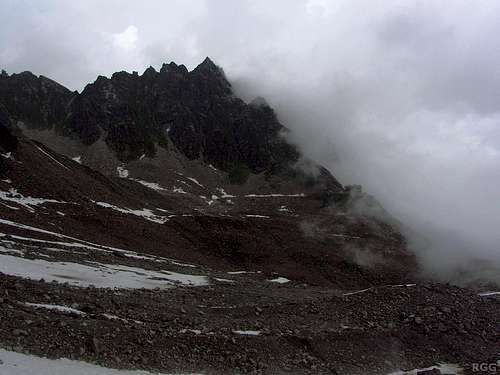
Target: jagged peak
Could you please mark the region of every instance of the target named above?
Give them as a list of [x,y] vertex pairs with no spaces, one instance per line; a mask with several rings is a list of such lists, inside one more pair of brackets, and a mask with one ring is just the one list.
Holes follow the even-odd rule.
[[[94,84],[101,83],[105,82],[109,80],[106,76],[100,75],[98,75],[98,76],[94,82]],[[112,74],[114,75],[117,73]]]
[[3,78],[8,77],[9,77],[9,74],[3,69],[2,68],[0,75],[0,77],[5,77]]
[[163,63],[161,69],[160,68],[160,73],[166,73],[172,70],[177,68],[179,66],[174,62],[173,61],[169,63]]
[[30,71],[23,71],[21,72],[16,74],[12,74],[11,77],[26,78],[34,79],[38,79],[38,77]]
[[154,67],[150,66],[143,72],[142,78],[143,77],[147,77],[156,75],[158,73]]
[[194,72],[212,72],[223,73],[222,69],[217,65],[208,57],[206,57],[203,62],[196,67],[193,71]]
[[173,61],[169,63],[163,63],[161,69],[160,68],[160,73],[165,74],[170,72],[174,72],[183,74],[187,74],[188,73],[188,69],[183,65],[178,65],[174,62]]

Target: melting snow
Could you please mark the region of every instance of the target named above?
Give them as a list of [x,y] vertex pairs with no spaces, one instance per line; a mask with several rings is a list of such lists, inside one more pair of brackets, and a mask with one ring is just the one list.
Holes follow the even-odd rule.
[[8,205],[4,203],[2,203],[0,202],[2,205],[10,209],[15,210],[19,210],[19,208]]
[[244,274],[250,274],[261,273],[261,271],[229,271],[231,272],[227,272],[227,274],[235,275]]
[[162,187],[157,183],[144,181],[137,179],[130,179],[137,182],[151,189],[158,191],[165,191],[166,189]]
[[229,194],[222,188],[217,188],[216,190],[221,194],[221,198],[234,198],[237,196]]
[[374,288],[370,287],[365,289],[352,292],[344,293],[343,296],[347,296],[363,293],[368,291]]
[[453,364],[437,364],[439,365],[429,367],[427,368],[410,370],[408,371],[398,371],[388,374],[389,375],[415,375],[419,373],[420,372],[436,369],[440,370],[443,374],[461,374],[462,368],[457,365]]
[[279,197],[305,197],[305,194],[301,193],[302,194],[293,194],[289,195],[281,194],[264,194],[266,195],[251,194],[245,195],[245,197],[254,198],[260,198]]
[[121,178],[128,178],[129,176],[129,171],[122,166],[118,166],[117,169],[118,176]]
[[83,362],[66,359],[59,359],[55,360],[29,355],[14,352],[0,349],[0,370],[2,374],[17,375],[30,375],[34,374],[41,375],[63,375],[67,374],[76,375],[153,375],[152,373],[141,371],[134,371],[110,369]]
[[10,179],[6,179],[4,180],[0,180],[3,182],[8,184],[12,184],[12,181]]
[[248,330],[234,330],[233,332],[236,334],[243,335],[256,336],[260,335],[261,332],[260,331]]
[[191,286],[200,286],[209,285],[207,276],[190,275],[167,271],[154,271],[120,265],[103,264],[94,262],[87,265],[69,262],[51,262],[39,259],[29,259],[8,255],[0,254],[0,272],[9,275],[35,280],[43,279],[48,282],[55,281],[61,283],[67,283],[77,286],[84,287],[93,286],[99,288],[120,288],[131,289],[144,288],[149,289],[169,287],[176,284]]
[[66,306],[49,304],[26,303],[25,303],[25,305],[31,307],[35,308],[39,308],[60,312],[66,314],[70,314],[83,316],[87,315],[85,313],[79,310],[71,308]]
[[487,292],[484,292],[479,294],[479,296],[489,296],[500,295],[500,292],[498,291],[491,291]]
[[19,204],[28,209],[29,211],[34,212],[34,209],[30,206],[36,206],[41,205],[47,203],[54,203],[63,204],[67,202],[59,201],[51,199],[28,197],[23,196],[22,194],[18,193],[16,189],[11,188],[8,192],[0,191],[0,200],[7,201]]
[[153,213],[150,209],[134,210],[126,208],[121,208],[105,202],[93,202],[98,205],[105,208],[109,208],[122,213],[129,214],[141,217],[152,222],[163,224],[169,220],[168,217],[157,215]]
[[[22,255],[24,255],[24,251],[18,250],[16,249],[6,248],[2,246],[0,246],[0,253],[12,253]],[[12,241],[8,241],[2,240],[2,242],[10,242]]]
[[282,284],[290,282],[290,280],[284,277],[280,277],[273,279],[267,281],[272,282]]
[[10,159],[12,155],[12,153],[10,152],[4,154],[0,154],[1,156],[7,159]]
[[177,265],[183,267],[197,268],[198,266],[190,264],[178,262],[176,261],[170,261],[172,264]]
[[235,283],[235,281],[233,280],[221,278],[213,278],[217,281],[220,282],[231,283]]
[[121,321],[127,323],[128,323],[128,320],[112,314],[105,314],[107,313],[103,314],[102,315],[109,320],[116,320]]
[[[118,252],[128,257],[152,260],[160,262],[169,262],[176,263],[170,259],[139,254],[135,252],[118,248],[101,245],[86,241],[73,237],[49,231],[2,219],[0,219],[0,224],[8,225],[20,228],[61,238],[72,240],[78,242],[66,242],[43,240],[33,238],[14,235],[9,235],[11,238],[26,241],[57,245],[67,247],[72,247],[81,248],[103,252]],[[46,248],[55,251],[64,251],[66,250]],[[5,236],[4,234],[0,233],[0,236]],[[8,241],[2,240],[4,243]],[[176,264],[181,266],[181,263]]]
[[398,284],[396,285],[391,285],[391,287],[414,287],[418,284]]
[[80,164],[82,164],[81,157],[82,156],[75,156],[77,157],[73,157],[72,160]]
[[173,192],[176,193],[187,194],[187,192],[182,189],[183,188],[175,187],[174,185]]
[[184,177],[187,179],[193,182],[199,186],[201,187],[205,187],[200,183],[194,178],[190,177]]
[[202,332],[201,330],[191,329],[183,329],[179,332],[182,333],[187,333],[189,332],[194,334],[197,335],[201,334]]

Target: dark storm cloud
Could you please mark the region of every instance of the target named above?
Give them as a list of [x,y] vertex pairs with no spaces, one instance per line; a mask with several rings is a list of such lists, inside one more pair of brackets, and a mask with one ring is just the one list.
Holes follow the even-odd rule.
[[391,211],[409,225],[424,232],[430,240],[416,243],[422,262],[431,270],[448,277],[450,271],[472,263],[471,259],[500,260],[500,230],[500,96],[500,4],[495,1],[416,1],[240,0],[149,1],[140,6],[134,1],[36,1],[0,0],[0,65],[11,73],[26,69],[52,77],[73,89],[80,89],[99,74],[109,74],[117,70],[140,70],[172,60],[192,68],[208,54],[223,67],[239,93],[244,97],[263,96],[274,106],[283,122],[293,130],[293,139],[311,156],[327,166],[345,183],[361,183]]

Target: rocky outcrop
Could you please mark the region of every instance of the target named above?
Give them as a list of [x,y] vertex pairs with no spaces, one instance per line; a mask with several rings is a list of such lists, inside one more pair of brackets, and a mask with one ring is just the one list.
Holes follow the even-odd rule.
[[120,160],[125,162],[137,159],[144,154],[151,156],[155,154],[157,145],[166,145],[169,141],[189,159],[200,159],[226,171],[241,162],[256,174],[280,165],[290,165],[298,160],[299,152],[281,137],[281,132],[287,131],[279,122],[273,110],[267,104],[249,105],[235,96],[222,70],[208,58],[190,73],[184,65],[164,64],[159,72],[150,67],[143,74],[122,72],[114,73],[111,78],[101,76],[93,83],[86,86],[82,93],[73,93],[43,76],[37,77],[27,72],[10,76],[4,74],[0,79],[0,103],[5,106],[14,122],[20,121],[30,128],[54,128],[61,134],[80,140],[89,146],[102,137]]
[[43,76],[38,77],[30,72],[25,72],[18,74],[9,75],[4,72],[0,76],[0,103],[8,113],[11,121],[16,122],[20,121],[31,127],[36,128],[44,129],[61,126],[67,116],[69,109],[69,105],[76,94],[55,82]]

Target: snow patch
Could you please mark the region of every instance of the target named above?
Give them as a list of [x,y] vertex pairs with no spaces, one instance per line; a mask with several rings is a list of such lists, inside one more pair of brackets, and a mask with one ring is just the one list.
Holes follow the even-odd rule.
[[136,182],[153,190],[160,191],[165,191],[166,189],[162,187],[157,183],[144,181],[143,180],[135,179],[130,179]]
[[180,333],[192,333],[196,335],[198,335],[202,333],[202,331],[201,330],[191,329],[184,329],[180,330]]
[[184,177],[187,179],[191,181],[197,185],[203,188],[205,187],[194,178],[190,177]]
[[8,192],[4,191],[0,191],[0,200],[12,202],[20,205],[24,207],[30,211],[30,212],[34,212],[34,209],[30,206],[35,206],[42,205],[46,203],[50,203],[65,204],[66,202],[59,201],[51,199],[39,198],[30,197],[30,196],[26,197],[19,193],[18,193],[16,189],[11,188]]
[[220,197],[224,199],[225,198],[234,198],[237,196],[229,194],[222,188],[216,188],[216,190],[220,193]]
[[45,309],[53,311],[60,312],[66,314],[70,314],[75,315],[84,316],[87,314],[83,312],[82,311],[65,306],[60,305],[46,304],[29,303],[25,303],[26,306],[32,307],[36,309]]
[[276,277],[278,278],[267,280],[270,282],[272,282],[282,284],[290,282],[290,280],[284,277]]
[[161,224],[165,223],[169,220],[168,217],[163,216],[154,214],[150,209],[143,208],[142,210],[136,210],[125,208],[121,208],[105,202],[93,202],[98,206],[111,209],[122,213],[129,214],[144,218],[149,221]]
[[247,330],[234,330],[233,333],[241,335],[256,336],[260,335],[261,331]]
[[174,193],[187,194],[187,192],[182,189],[183,188],[177,187],[175,187],[174,185],[173,190]]
[[77,157],[73,157],[72,160],[80,164],[82,164],[81,158],[83,157],[80,156],[75,156]]
[[264,198],[283,197],[305,197],[305,194],[301,193],[299,194],[292,194],[288,195],[284,194],[251,194],[245,195],[245,197],[252,198]]
[[479,296],[485,297],[487,296],[491,296],[500,295],[500,291],[489,291],[487,292],[479,293]]
[[270,218],[270,216],[262,215],[248,214],[244,215],[247,217],[256,218]]
[[[184,267],[197,268],[198,266],[191,264],[183,263],[167,258],[143,254],[142,254],[129,250],[97,244],[54,232],[52,232],[3,219],[0,219],[0,224],[8,225],[32,231],[70,240],[78,242],[67,242],[44,240],[29,237],[25,237],[14,235],[9,235],[9,238],[25,241],[35,242],[73,248],[81,248],[96,251],[110,253],[118,252],[129,258],[141,259],[164,263],[170,263],[175,265]],[[66,250],[46,247],[45,250],[56,251],[68,251]],[[8,251],[22,254],[24,253],[18,250],[8,249]],[[13,244],[16,243],[11,241],[0,240],[5,243],[9,242]],[[5,237],[6,235],[0,232],[0,237]],[[77,251],[72,250],[72,254]],[[79,254],[84,254],[86,253],[79,252]]]
[[153,375],[152,373],[141,371],[135,371],[121,370],[106,368],[84,362],[65,359],[60,359],[54,360],[0,349],[0,370],[2,374],[15,375],[30,375],[34,374],[41,375],[62,375],[66,374],[77,375]]
[[170,261],[170,263],[178,266],[185,267],[193,268],[197,268],[198,266],[190,264],[178,262],[176,261]]
[[122,178],[128,178],[129,176],[129,171],[122,166],[118,166],[116,169],[119,177]]
[[215,278],[213,279],[219,282],[230,283],[235,283],[235,281],[230,279],[219,278]]
[[10,159],[12,157],[12,153],[10,152],[4,154],[0,154],[3,158]]
[[369,288],[368,288],[361,290],[345,293],[344,292],[343,296],[347,296],[354,295],[366,292],[374,288],[371,287]]

